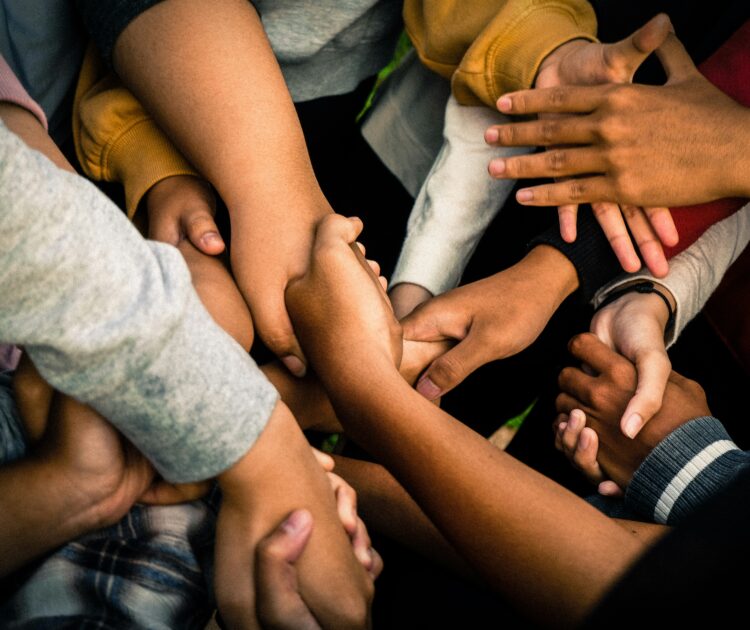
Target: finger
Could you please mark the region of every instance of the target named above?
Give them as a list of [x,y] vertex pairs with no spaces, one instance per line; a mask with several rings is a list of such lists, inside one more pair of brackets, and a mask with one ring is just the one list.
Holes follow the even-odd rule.
[[568,204],[576,204],[608,201],[613,202],[615,198],[608,180],[603,176],[576,178],[561,182],[519,189],[516,194],[516,199],[520,204],[530,206],[558,206]]
[[604,373],[621,365],[628,367],[632,366],[629,361],[609,348],[594,335],[590,333],[584,333],[574,336],[569,343],[568,348],[571,354],[579,360],[588,364],[599,374]]
[[371,547],[370,552],[372,558],[371,565],[369,572],[374,581],[380,575],[383,569],[384,565],[382,558],[375,548]]
[[692,59],[682,44],[674,33],[669,33],[663,44],[657,49],[656,53],[667,75],[669,83],[685,79],[698,73],[697,69]]
[[485,141],[489,144],[497,146],[542,146],[591,144],[597,139],[592,122],[584,118],[578,117],[564,117],[562,118],[546,118],[529,122],[516,122],[492,126],[485,131]]
[[592,211],[609,242],[611,247],[623,269],[628,272],[634,272],[641,268],[641,262],[636,252],[625,224],[619,205],[611,203],[597,203],[592,205]]
[[586,147],[584,148],[564,148],[556,149],[552,148],[545,151],[519,156],[496,158],[490,162],[489,171],[492,176],[499,179],[524,179],[550,177],[554,178],[575,175],[598,173],[604,172],[605,168],[602,162],[600,150],[594,148]]
[[148,235],[148,239],[176,246],[180,243],[181,237],[181,227],[177,218],[169,214],[161,214],[149,217]]
[[562,436],[562,442],[563,448],[569,458],[571,459],[577,448],[580,434],[585,426],[585,414],[579,409],[575,409],[571,411],[566,427]]
[[359,250],[362,255],[365,256],[366,254],[366,249],[364,245],[360,242],[357,241],[355,244]]
[[368,573],[372,568],[373,557],[371,553],[372,547],[371,540],[363,521],[358,517],[354,533],[350,535],[353,553]]
[[668,272],[668,265],[661,242],[655,232],[642,209],[636,206],[624,205],[622,211],[631,233],[635,240],[644,262],[653,275],[657,277],[664,277]]
[[381,275],[382,276],[378,276],[378,281],[383,290],[387,292],[388,286],[388,281],[385,277]]
[[[558,424],[555,433],[555,447],[559,452],[564,452],[562,440],[565,430],[567,426],[567,421],[563,421]],[[567,414],[565,417],[568,418]]]
[[225,244],[216,225],[212,212],[207,208],[202,208],[183,217],[183,230],[189,241],[198,249],[205,254],[210,255],[216,255],[225,250]]
[[517,115],[547,113],[587,113],[596,109],[602,102],[607,92],[607,88],[602,86],[588,87],[579,87],[559,86],[552,88],[526,90],[510,93],[502,96],[497,103],[498,110],[503,113]]
[[567,414],[560,413],[556,417],[552,424],[553,432],[557,433],[560,424],[567,422],[568,418]]
[[578,205],[574,204],[567,204],[558,207],[558,216],[561,236],[565,242],[571,243],[575,241],[577,236],[577,221]]
[[496,358],[502,357],[488,355],[488,345],[480,340],[478,334],[470,334],[453,348],[431,363],[416,385],[416,389],[429,400],[434,400],[456,387],[468,376],[481,366]]
[[367,258],[367,263],[375,275],[379,277],[380,275],[381,268],[378,262],[374,260],[368,259]]
[[[665,351],[650,349],[636,354],[635,361],[638,382],[635,394],[626,407],[621,420],[621,428],[624,434],[631,438],[636,436],[644,424],[650,420],[661,408],[664,395],[671,371],[671,363]],[[663,343],[660,339],[658,343]]]
[[346,217],[336,214],[328,214],[317,225],[314,248],[319,249],[324,249],[330,247],[341,247],[341,240],[348,245],[353,244],[362,231],[363,227],[362,221],[356,217]]
[[328,473],[329,478],[334,492],[339,518],[347,534],[352,537],[356,530],[358,518],[357,511],[357,495],[353,488],[340,477],[332,473]]
[[304,630],[319,630],[320,627],[300,595],[296,570],[293,564],[299,558],[309,539],[312,529],[312,517],[307,510],[298,510],[292,513],[277,529],[261,541],[256,548],[257,590],[257,601],[258,617],[263,627],[271,627],[283,630],[299,629]]
[[663,44],[672,27],[667,14],[659,14],[652,19],[628,37],[616,43],[603,46],[604,63],[612,70],[622,77],[621,82],[631,81],[636,71],[647,57],[654,51]]
[[573,455],[573,462],[578,469],[583,473],[590,482],[597,484],[604,480],[604,475],[597,460],[598,452],[598,436],[596,432],[589,427],[584,427],[580,434],[577,447]]
[[679,241],[679,235],[669,208],[663,207],[647,207],[643,209],[654,230],[663,244],[669,247],[675,246]]
[[601,482],[598,487],[598,493],[604,496],[615,497],[615,498],[623,496],[623,491],[615,482],[610,480],[606,480]]
[[557,412],[568,414],[574,409],[589,408],[583,402],[564,392],[562,392],[556,397],[555,405]]
[[330,472],[334,469],[335,465],[334,459],[330,455],[319,450],[315,448],[311,447],[311,449],[318,463],[326,472]]
[[560,373],[558,377],[558,386],[561,391],[585,403],[590,407],[590,393],[596,381],[596,377],[585,374],[581,369],[573,367],[566,367]]
[[211,483],[207,481],[201,482],[178,484],[172,484],[162,480],[154,482],[138,499],[138,502],[149,505],[172,505],[194,501],[206,495],[211,487]]

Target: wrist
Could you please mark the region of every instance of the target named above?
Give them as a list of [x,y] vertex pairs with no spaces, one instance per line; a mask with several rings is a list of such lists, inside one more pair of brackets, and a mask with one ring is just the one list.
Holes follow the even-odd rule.
[[596,310],[600,310],[608,305],[623,299],[640,300],[649,305],[655,317],[666,335],[674,325],[677,306],[675,297],[667,287],[651,280],[635,279],[619,286],[606,297],[599,305]]
[[582,38],[576,38],[562,43],[555,48],[544,58],[539,66],[537,73],[534,79],[533,86],[536,88],[554,87],[562,82],[559,70],[564,58],[573,53],[580,48],[592,42]]
[[543,292],[553,303],[555,309],[569,296],[578,289],[579,284],[577,270],[571,261],[556,248],[541,244],[535,246],[518,265],[528,277],[536,282],[543,288]]

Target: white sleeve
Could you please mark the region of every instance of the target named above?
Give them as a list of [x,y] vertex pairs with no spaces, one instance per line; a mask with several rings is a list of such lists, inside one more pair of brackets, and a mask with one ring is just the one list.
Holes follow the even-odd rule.
[[670,260],[668,276],[660,279],[655,278],[647,271],[624,275],[601,288],[594,297],[593,302],[595,308],[613,291],[623,284],[636,279],[650,280],[668,288],[676,300],[675,324],[667,340],[668,346],[674,343],[684,328],[700,311],[718,286],[727,270],[743,251],[750,240],[750,204],[747,204],[735,213],[711,226],[689,247]]
[[391,286],[406,282],[422,286],[435,295],[457,286],[468,262],[484,232],[506,200],[515,184],[515,180],[495,180],[488,173],[488,163],[493,157],[516,155],[530,152],[532,148],[497,148],[487,145],[484,140],[484,132],[490,125],[508,123],[509,118],[484,106],[476,107],[460,106],[452,95],[446,105],[443,145],[418,195],[407,226],[407,234],[396,269],[391,280]]

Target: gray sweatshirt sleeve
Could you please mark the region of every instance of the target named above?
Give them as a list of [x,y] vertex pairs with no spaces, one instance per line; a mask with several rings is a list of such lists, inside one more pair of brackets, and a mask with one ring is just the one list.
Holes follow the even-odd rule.
[[188,270],[176,248],[144,240],[126,218],[98,189],[82,178],[60,170],[40,154],[32,150],[0,124],[0,341],[25,346],[42,375],[56,388],[94,407],[128,437],[154,464],[167,481],[182,482],[211,478],[231,466],[250,448],[263,429],[277,401],[277,393],[243,349],[214,323],[194,292]]
[[676,525],[750,465],[750,453],[740,450],[727,433],[720,421],[712,417],[702,417],[690,421],[674,431],[659,443],[637,469],[625,494],[625,504],[641,515],[660,523]]

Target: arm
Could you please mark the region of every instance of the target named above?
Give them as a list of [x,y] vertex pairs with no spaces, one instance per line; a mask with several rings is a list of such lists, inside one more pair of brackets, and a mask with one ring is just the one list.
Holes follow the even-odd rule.
[[[152,460],[165,478],[174,481],[190,481],[215,476],[245,453],[261,431],[276,400],[276,393],[241,349],[213,324],[195,295],[183,262],[171,248],[146,243],[115,207],[91,185],[72,174],[63,173],[3,128],[0,182],[4,198],[15,200],[3,215],[2,248],[2,292],[6,297],[0,310],[0,327],[6,339],[25,345],[43,376],[56,387],[91,405],[111,421]],[[44,147],[52,155],[62,158],[40,125],[18,130],[30,133],[32,146]],[[208,409],[204,400],[221,400],[223,404]],[[163,395],[169,391],[181,391],[179,398]],[[230,382],[234,396],[226,396]],[[118,326],[108,325],[115,318]]]
[[[114,48],[113,59],[115,70],[194,166],[213,184],[229,209],[234,239],[231,245],[232,271],[250,308],[259,336],[299,376],[305,370],[283,303],[283,290],[289,278],[303,271],[311,243],[314,221],[331,210],[317,184],[294,107],[256,11],[246,0],[224,0],[210,4],[180,0],[166,0],[151,7],[130,22],[118,24],[121,31]],[[131,20],[142,7],[125,10]]]
[[[578,621],[643,550],[642,543],[621,527],[546,478],[530,470],[415,393],[400,377],[393,364],[400,356],[394,349],[400,342],[398,327],[374,281],[367,286],[365,269],[348,276],[352,254],[347,244],[356,238],[356,224],[322,222],[316,240],[314,261],[305,277],[291,285],[287,292],[288,304],[306,348],[348,432],[391,471],[449,542],[488,582],[541,620],[571,623]],[[358,368],[361,355],[369,356],[366,370]],[[352,350],[346,354],[332,351],[342,343]],[[561,522],[576,522],[576,528],[559,527]],[[351,300],[356,286],[360,300]]]

